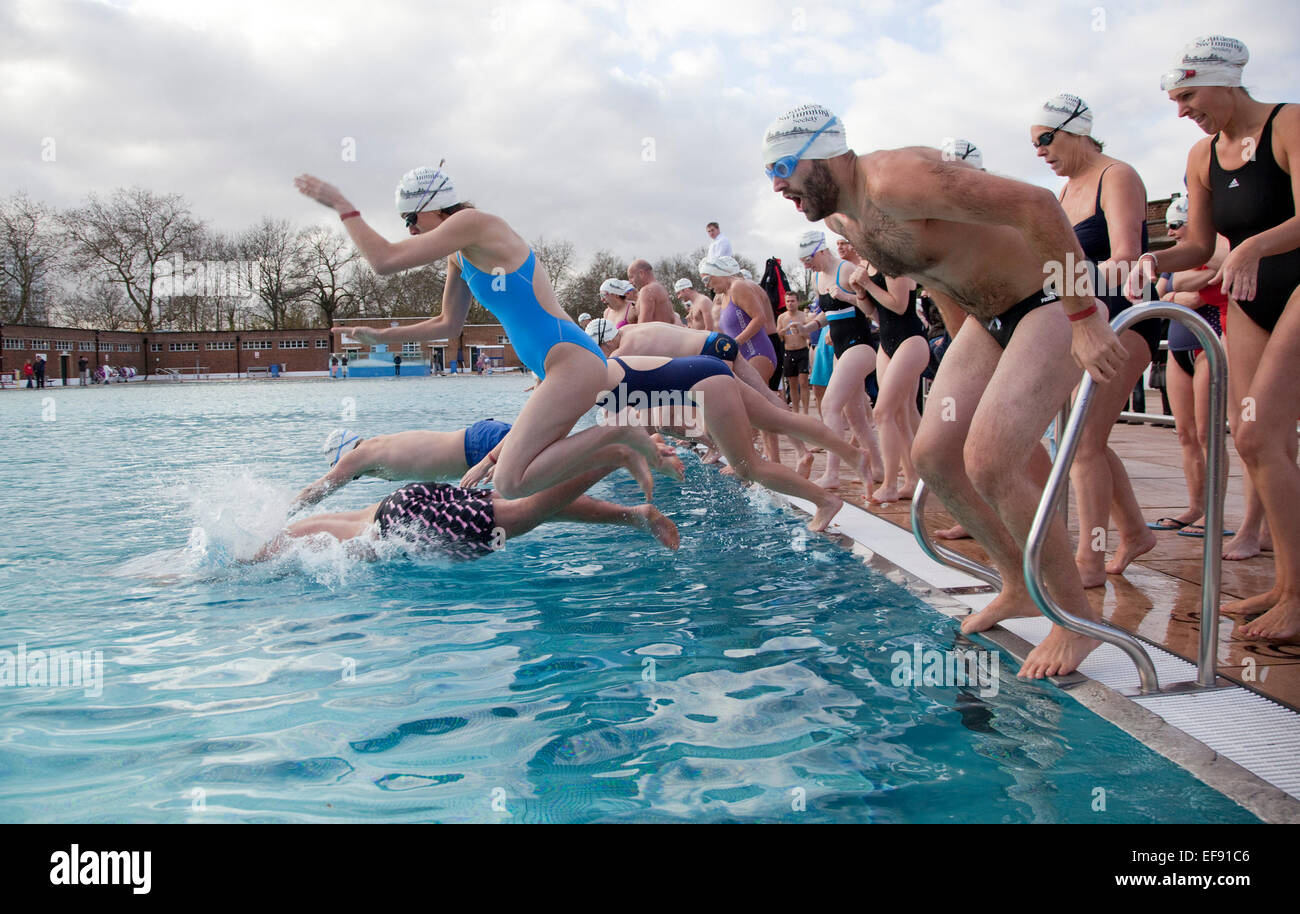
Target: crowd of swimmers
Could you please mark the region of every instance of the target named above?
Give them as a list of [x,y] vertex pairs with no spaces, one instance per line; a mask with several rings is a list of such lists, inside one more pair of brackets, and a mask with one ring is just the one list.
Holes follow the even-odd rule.
[[[354,244],[375,271],[384,275],[447,260],[447,282],[438,316],[409,326],[346,329],[361,342],[392,344],[458,335],[473,297],[494,314],[538,384],[510,424],[489,419],[458,431],[413,431],[364,440],[346,433],[329,443],[335,465],[299,495],[305,507],[362,474],[415,482],[359,512],[314,515],[293,523],[268,551],[296,537],[323,534],[352,542],[372,535],[402,537],[463,558],[482,555],[548,518],[632,526],[676,549],[676,527],[650,504],[656,473],[681,479],[684,464],[665,435],[696,439],[739,477],[812,503],[811,530],[825,530],[841,507],[839,469],[847,461],[877,505],[907,499],[924,479],[958,523],[943,536],[972,536],[1005,581],[996,599],[961,625],[969,633],[1038,611],[1023,581],[1021,554],[1051,466],[1042,435],[1087,372],[1098,386],[1072,472],[1081,531],[1119,529],[1111,559],[1093,535],[1073,545],[1059,516],[1048,531],[1043,562],[1046,587],[1066,612],[1095,621],[1101,616],[1085,594],[1155,546],[1158,530],[1187,530],[1202,520],[1207,381],[1196,339],[1170,333],[1170,391],[1188,478],[1189,507],[1175,516],[1147,521],[1108,437],[1135,385],[1160,348],[1159,323],[1146,320],[1117,336],[1110,323],[1121,311],[1158,296],[1196,310],[1222,335],[1228,356],[1231,428],[1247,477],[1247,513],[1226,551],[1240,558],[1272,542],[1277,577],[1270,591],[1222,607],[1241,619],[1236,637],[1300,641],[1300,470],[1295,461],[1300,411],[1300,225],[1294,202],[1300,182],[1300,106],[1259,103],[1240,85],[1247,49],[1236,39],[1210,35],[1191,42],[1160,85],[1171,101],[1207,134],[1188,154],[1185,191],[1166,216],[1175,245],[1148,251],[1145,188],[1139,175],[1092,137],[1093,111],[1077,95],[1054,95],[1026,125],[1039,158],[1066,183],[1059,194],[990,172],[969,141],[855,154],[839,118],[819,104],[801,105],[777,117],[762,137],[762,162],[772,189],[817,227],[798,236],[800,263],[811,273],[811,287],[779,299],[743,271],[716,222],[706,229],[713,242],[695,277],[668,277],[684,318],[645,259],[599,287],[604,313],[577,323],[560,306],[545,267],[507,222],[464,201],[442,165],[412,170],[397,186],[397,208],[412,238],[391,243],[368,224],[337,188],[307,174],[295,180],[300,192],[337,211]],[[1021,666],[1026,679],[1070,673],[1098,644],[1055,625]],[[583,495],[592,483],[621,468],[630,471],[647,501],[630,509]],[[826,451],[825,472],[810,479],[815,449]],[[795,466],[781,461],[780,435],[794,446]],[[598,422],[575,432],[574,427],[598,405]],[[934,376],[923,413],[917,385]]]

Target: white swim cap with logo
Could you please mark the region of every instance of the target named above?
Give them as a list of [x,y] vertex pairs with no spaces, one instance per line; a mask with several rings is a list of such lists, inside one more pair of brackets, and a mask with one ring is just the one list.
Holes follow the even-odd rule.
[[1244,66],[1249,60],[1249,53],[1244,43],[1236,39],[1219,35],[1201,36],[1184,46],[1178,67],[1162,75],[1160,88],[1165,91],[1192,86],[1240,87]]
[[1166,224],[1174,222],[1186,223],[1189,210],[1189,202],[1187,196],[1181,196],[1173,199],[1166,211],[1165,216]]
[[981,150],[968,140],[956,138],[945,138],[941,147],[945,160],[958,160],[963,161],[978,169],[984,168]]
[[402,177],[396,189],[396,206],[399,216],[414,212],[435,211],[461,203],[450,177],[439,168],[425,166],[410,170]]
[[735,258],[728,256],[706,257],[701,260],[698,267],[701,276],[734,276],[740,273],[741,269]]
[[809,230],[801,235],[799,241],[799,258],[803,259],[811,257],[826,246],[826,238],[824,232],[817,230]]
[[674,291],[679,293],[688,288],[693,288],[693,282],[688,278],[681,278],[674,283]]
[[[797,154],[806,142],[835,116],[824,106],[816,104],[805,104],[787,111],[771,123],[765,131],[762,146],[763,164],[768,165],[785,156]],[[836,119],[836,123],[821,132],[802,155],[801,159],[827,159],[849,152],[843,121]]]
[[629,281],[616,278],[609,278],[602,283],[599,292],[624,297],[634,290],[635,286]]
[[1032,123],[1044,125],[1050,129],[1059,129],[1069,133],[1090,137],[1093,123],[1093,119],[1091,111],[1085,102],[1077,96],[1069,93],[1058,93],[1042,105],[1038,118]]
[[610,320],[603,318],[597,318],[586,325],[585,330],[598,344],[607,342],[615,338],[619,332],[619,328]]

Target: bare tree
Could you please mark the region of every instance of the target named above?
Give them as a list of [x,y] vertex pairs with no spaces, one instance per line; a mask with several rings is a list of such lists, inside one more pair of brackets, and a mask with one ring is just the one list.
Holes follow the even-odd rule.
[[532,242],[532,248],[537,260],[544,266],[553,286],[558,291],[571,278],[575,252],[574,244],[565,240],[549,241],[543,236]]
[[53,229],[55,215],[45,204],[31,199],[22,191],[0,203],[0,321],[12,323],[42,323],[48,319],[47,299],[51,274],[59,265],[63,255],[63,249]]
[[85,205],[65,213],[62,220],[63,229],[71,239],[82,272],[118,284],[136,313],[136,323],[147,332],[154,331],[158,322],[155,285],[159,261],[192,246],[201,225],[192,215],[184,198],[178,194],[158,195],[144,188],[117,188],[106,204],[91,193]]
[[557,289],[560,304],[569,315],[575,319],[585,312],[597,315],[603,311],[599,293],[600,285],[608,278],[626,278],[627,260],[608,251],[602,250],[595,254],[588,268],[583,272],[574,276]]
[[241,257],[245,260],[253,292],[265,313],[259,316],[269,319],[272,329],[280,329],[301,322],[301,317],[294,306],[302,302],[313,288],[307,265],[306,248],[302,231],[294,229],[287,220],[275,220],[268,217],[239,236],[238,247]]
[[60,323],[70,326],[112,330],[128,330],[133,323],[134,311],[120,284],[100,278],[87,278],[77,285],[56,305],[55,316]]
[[319,228],[308,232],[305,241],[308,270],[312,287],[310,294],[326,327],[332,326],[336,318],[352,316],[357,312],[357,302],[348,281],[359,257],[358,252],[349,239],[336,231]]

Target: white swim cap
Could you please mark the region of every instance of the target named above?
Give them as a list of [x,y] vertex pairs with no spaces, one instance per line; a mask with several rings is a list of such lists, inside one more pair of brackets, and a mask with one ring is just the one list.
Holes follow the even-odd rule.
[[693,282],[688,278],[681,278],[674,283],[674,291],[679,293],[688,288],[693,288]]
[[765,131],[762,146],[763,164],[768,165],[785,156],[797,154],[815,133],[822,130],[806,151],[802,152],[801,159],[827,159],[849,152],[844,124],[839,120],[827,127],[834,115],[824,106],[816,104],[805,104],[787,111],[771,123]]
[[455,205],[460,201],[450,177],[443,172],[440,165],[437,169],[426,166],[413,169],[403,176],[396,189],[396,207],[400,216],[413,212],[434,211]]
[[744,279],[752,281],[753,280],[753,276],[752,272],[747,269],[741,268],[740,274]]
[[578,321],[579,324],[585,326],[591,319],[591,315],[585,312],[579,316]]
[[1059,93],[1044,103],[1035,124],[1041,124],[1051,129],[1058,129],[1081,136],[1090,136],[1093,122],[1091,110],[1081,98],[1069,93]]
[[811,257],[826,246],[826,238],[824,232],[817,230],[809,230],[801,235],[799,241],[799,255],[800,259]]
[[739,274],[741,269],[737,261],[732,256],[720,256],[718,257],[705,257],[700,262],[698,268],[701,275],[720,276],[733,276]]
[[1161,89],[1165,91],[1191,86],[1241,87],[1242,70],[1249,59],[1249,53],[1244,43],[1236,39],[1219,35],[1200,36],[1185,46],[1177,68],[1164,74],[1161,79]]
[[1186,223],[1188,217],[1189,207],[1188,197],[1184,195],[1173,199],[1166,211],[1165,216],[1166,224],[1173,222],[1177,222]]
[[621,297],[625,297],[636,288],[631,282],[617,278],[608,278],[600,285],[600,293],[612,294]]
[[979,169],[983,169],[982,153],[974,144],[967,140],[949,137],[944,139],[942,150],[945,160],[961,160]]
[[604,318],[597,318],[586,325],[585,331],[599,344],[608,342],[618,336],[619,328],[611,321]]

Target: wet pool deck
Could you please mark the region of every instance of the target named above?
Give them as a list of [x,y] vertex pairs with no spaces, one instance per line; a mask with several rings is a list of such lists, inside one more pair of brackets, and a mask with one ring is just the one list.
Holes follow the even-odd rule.
[[[1157,530],[1157,546],[1134,562],[1123,576],[1109,575],[1105,586],[1087,591],[1095,606],[1099,603],[1106,620],[1195,664],[1199,641],[1203,540]],[[1174,428],[1149,425],[1117,424],[1111,436],[1111,446],[1125,464],[1147,521],[1179,514],[1187,507],[1187,492]],[[1236,617],[1219,616],[1218,673],[1225,678],[1300,712],[1300,646],[1232,640]],[[1222,562],[1222,602],[1266,591],[1273,583],[1274,568],[1271,551],[1247,560]],[[866,504],[861,484],[850,470],[841,471],[840,496],[850,503],[911,532],[910,501],[882,507]],[[1226,529],[1233,531],[1243,512],[1243,468],[1229,436],[1229,479],[1225,505]],[[963,554],[987,564],[984,550],[969,539],[945,543]],[[932,497],[929,514],[930,530],[951,525],[952,519]],[[1071,496],[1070,527],[1072,539],[1077,537],[1077,513]],[[822,471],[825,457],[818,453],[813,472],[814,479]],[[793,465],[793,452],[783,444],[783,460]],[[1119,539],[1112,523],[1108,541],[1112,548]]]

